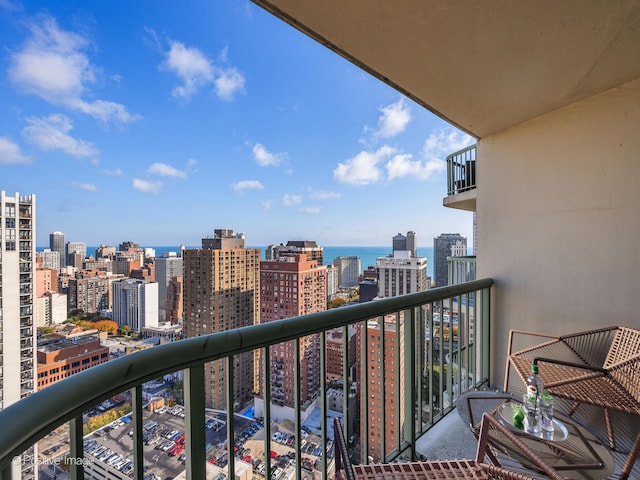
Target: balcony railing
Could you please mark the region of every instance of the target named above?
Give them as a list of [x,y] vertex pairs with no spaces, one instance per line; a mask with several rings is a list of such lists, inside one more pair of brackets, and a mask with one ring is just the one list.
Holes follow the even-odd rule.
[[[134,470],[130,477],[141,480],[145,477],[143,441],[143,383],[181,369],[184,377],[186,479],[204,480],[206,471],[205,382],[206,363],[221,360],[226,368],[226,405],[233,405],[235,358],[242,353],[255,351],[265,372],[260,388],[265,406],[271,403],[270,346],[293,340],[295,346],[294,385],[296,404],[301,404],[301,339],[310,335],[319,335],[320,390],[317,401],[320,410],[322,451],[326,452],[331,438],[329,430],[326,340],[330,331],[342,328],[342,347],[343,389],[342,419],[345,426],[352,425],[346,434],[360,439],[359,453],[364,463],[376,456],[376,445],[366,440],[379,433],[383,451],[380,460],[417,459],[416,442],[430,427],[454,408],[454,400],[462,391],[483,384],[491,384],[489,358],[490,278],[327,311],[178,341],[130,354],[83,371],[23,399],[0,412],[0,480],[7,480],[19,474],[18,462],[14,459],[58,427],[69,423],[69,441],[70,479],[85,479],[83,445],[83,413],[118,393],[130,391],[131,396]],[[349,368],[349,330],[358,335],[360,369]],[[294,408],[295,457],[302,460],[301,409]],[[264,407],[264,452],[271,452],[271,412]],[[235,437],[234,415],[227,415],[226,437],[232,453]],[[331,478],[333,464],[324,453],[319,468],[323,479]],[[358,409],[348,402],[354,391],[361,397]],[[228,457],[227,471],[235,471],[235,457],[231,452]],[[295,478],[302,479],[302,461],[295,462]],[[265,478],[271,478],[272,465],[266,458]],[[443,321],[446,317],[455,319],[447,326]],[[394,415],[397,423],[389,428]]]
[[456,256],[454,257],[447,257],[448,273],[448,284],[453,285],[476,280],[476,256]]
[[476,144],[449,155],[446,159],[447,165],[448,195],[454,195],[476,188]]

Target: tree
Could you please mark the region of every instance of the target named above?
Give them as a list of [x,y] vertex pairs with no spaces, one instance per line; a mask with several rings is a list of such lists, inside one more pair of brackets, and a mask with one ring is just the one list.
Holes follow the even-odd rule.
[[125,324],[120,328],[121,334],[125,335],[129,335],[131,332],[131,328],[129,325]]
[[105,320],[99,320],[92,323],[93,327],[101,331],[111,334],[115,335],[118,330],[118,326],[116,322],[111,320],[103,319]]
[[39,326],[41,327],[37,327],[37,331],[42,335],[47,335],[53,333],[55,329],[51,326]]
[[340,307],[346,304],[347,302],[344,298],[338,297],[333,299],[328,302],[328,309],[331,309]]

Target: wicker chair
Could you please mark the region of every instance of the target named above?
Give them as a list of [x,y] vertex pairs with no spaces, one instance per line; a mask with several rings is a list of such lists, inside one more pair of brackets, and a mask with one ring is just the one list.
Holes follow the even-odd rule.
[[[627,479],[640,451],[640,432],[637,427],[640,416],[640,331],[626,327],[614,326],[557,337],[540,333],[512,330],[510,336],[504,386],[505,391],[510,390],[509,380],[510,366],[514,369],[523,383],[530,374],[531,365],[536,363],[545,388],[557,398],[566,400],[568,404],[566,413],[594,431],[614,451],[628,453],[620,479]],[[516,334],[548,340],[515,352],[512,352]]]
[[525,472],[519,472],[511,470],[485,462],[485,458],[493,458],[488,445],[495,438],[504,437],[508,438],[517,445],[524,456],[549,478],[553,480],[564,480],[564,477],[542,460],[522,442],[489,414],[485,414],[482,419],[476,459],[451,460],[361,465],[351,465],[341,424],[337,418],[334,422],[334,444],[336,448],[336,479],[341,480],[375,480],[400,479],[407,480],[411,479],[420,480],[456,480],[465,479],[488,480],[492,479],[509,480],[533,480],[537,478]]

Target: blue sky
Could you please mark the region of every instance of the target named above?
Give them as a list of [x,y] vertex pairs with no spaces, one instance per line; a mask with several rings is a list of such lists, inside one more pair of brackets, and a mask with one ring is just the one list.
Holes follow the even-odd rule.
[[50,232],[63,231],[66,241],[82,241],[94,245],[132,241],[145,245],[200,245],[200,239],[220,227],[246,233],[249,246],[309,239],[328,246],[389,245],[394,234],[415,230],[420,245],[431,246],[434,237],[445,232],[461,233],[472,243],[472,214],[441,206],[446,192],[446,155],[473,143],[472,139],[340,57],[249,2],[235,0],[197,1],[150,0],[98,2],[68,0],[60,2],[0,0],[0,191],[37,195],[37,246],[47,246]]

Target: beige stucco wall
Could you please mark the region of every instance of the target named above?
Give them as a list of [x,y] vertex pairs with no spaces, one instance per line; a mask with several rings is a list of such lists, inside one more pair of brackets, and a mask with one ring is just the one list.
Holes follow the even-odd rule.
[[477,239],[478,243],[477,278],[492,277],[496,281],[492,301],[492,356],[494,379],[499,385],[503,376],[508,331],[512,328],[543,331],[556,334],[585,330],[607,325],[623,324],[640,328],[640,319],[635,302],[640,296],[640,80],[538,118],[478,142]]

